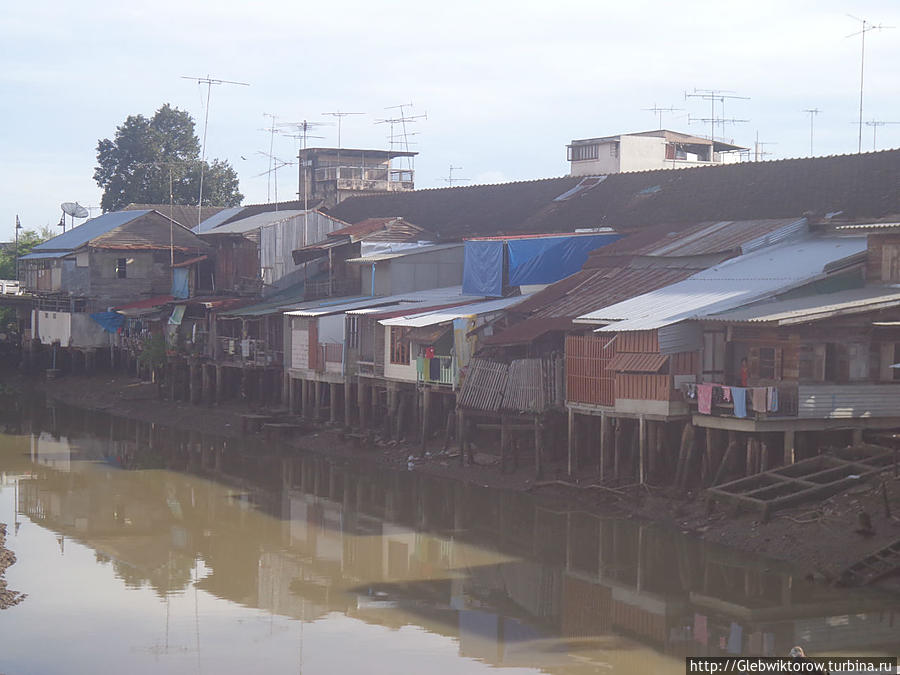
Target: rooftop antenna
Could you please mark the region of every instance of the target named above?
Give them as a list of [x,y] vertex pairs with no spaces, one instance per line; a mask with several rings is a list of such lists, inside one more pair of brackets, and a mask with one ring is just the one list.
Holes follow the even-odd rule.
[[311,122],[305,119],[299,122],[285,123],[278,125],[284,127],[292,127],[296,133],[289,135],[299,140],[301,145],[298,157],[300,168],[300,176],[301,192],[298,192],[298,196],[302,195],[304,206],[304,212],[308,210],[308,187],[307,172],[309,163],[306,154],[307,142],[309,138],[320,138],[322,137],[309,134],[309,130],[321,127],[323,123]]
[[848,13],[847,16],[861,23],[861,29],[844,37],[849,38],[857,35],[861,36],[860,88],[859,114],[858,125],[858,153],[862,152],[863,103],[864,83],[865,47],[865,36],[867,32],[874,30],[880,30],[893,28],[893,26],[885,26],[881,24],[876,25],[869,23],[866,19],[862,19]]
[[764,147],[768,145],[774,145],[776,142],[763,142],[759,141],[759,134],[757,130],[756,137],[754,147],[754,161],[760,161],[763,157],[768,156],[774,154],[764,150]]
[[810,154],[811,158],[814,154],[813,147],[814,134],[813,136],[814,128],[814,116],[822,112],[819,108],[813,108],[811,109],[804,109],[803,112],[809,114],[810,122]]
[[277,179],[277,171],[281,168],[293,165],[294,162],[284,160],[273,155],[261,151],[257,151],[257,153],[270,159],[270,169],[264,172],[257,174],[252,177],[258,177],[266,174],[270,179],[274,177],[274,201],[275,211],[278,212]]
[[267,172],[268,176],[267,185],[267,203],[271,203],[270,193],[271,189],[271,181],[273,169],[274,151],[274,139],[276,131],[276,125],[277,115],[270,113],[263,113],[263,116],[271,119],[271,124],[270,129],[266,130],[270,135],[270,144],[269,151],[267,155],[269,158],[269,167]]
[[[402,143],[402,147],[405,152],[409,152],[409,138],[410,133],[407,129],[407,123],[413,123],[417,120],[422,119],[427,119],[427,112],[418,115],[412,114],[413,103],[409,103],[386,107],[385,110],[399,110],[399,116],[375,120],[376,124],[390,124],[390,149],[394,150],[396,145]],[[413,167],[413,162],[411,157],[406,157],[409,170],[412,171]],[[400,130],[399,139],[394,133],[395,125],[400,125]]]
[[873,151],[877,150],[876,141],[876,135],[878,127],[883,126],[894,124],[900,124],[900,122],[894,121],[890,121],[874,120],[865,121],[866,126],[871,126],[873,129]]
[[203,135],[201,147],[200,181],[199,186],[198,209],[198,228],[201,222],[202,202],[202,196],[206,143],[208,124],[211,89],[213,85],[228,84],[243,86],[250,86],[248,83],[211,78],[208,74],[206,77],[200,77],[182,76],[183,79],[195,80],[199,85],[206,84],[208,89],[207,92]]
[[453,178],[453,171],[462,169],[464,167],[453,166],[452,163],[449,166],[448,177],[440,179],[448,184],[451,188],[455,182],[465,182],[471,180],[467,178]]
[[693,121],[710,124],[710,140],[715,141],[715,127],[717,123],[722,127],[724,132],[724,125],[727,123],[733,124],[750,122],[746,119],[726,119],[723,114],[721,118],[716,118],[715,103],[718,101],[722,103],[724,112],[724,103],[726,99],[732,99],[749,100],[750,97],[741,96],[734,94],[729,90],[705,89],[699,89],[695,88],[692,94],[685,91],[684,95],[685,99],[692,98],[698,98],[710,101],[711,111],[709,118],[692,118],[688,114],[688,121],[689,125]]
[[658,127],[660,130],[663,129],[662,123],[662,119],[663,113],[668,112],[682,111],[684,109],[672,107],[662,108],[664,107],[659,107],[654,103],[652,107],[648,108],[642,108],[642,110],[651,112],[658,116]]
[[341,133],[342,119],[347,116],[358,115],[363,115],[366,113],[360,112],[353,112],[336,111],[332,112],[325,112],[321,115],[336,117],[337,121],[337,146],[338,152],[341,148]]
[[74,227],[74,219],[77,218],[81,219],[89,217],[89,212],[86,208],[82,206],[77,202],[65,202],[60,205],[60,207],[64,214],[60,223],[63,228],[63,232],[65,232],[65,215],[69,215],[71,219],[69,228]]

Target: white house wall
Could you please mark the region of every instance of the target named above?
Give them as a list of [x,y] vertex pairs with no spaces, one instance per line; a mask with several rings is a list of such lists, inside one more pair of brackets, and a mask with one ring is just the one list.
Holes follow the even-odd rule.
[[293,369],[309,369],[309,334],[307,326],[306,319],[296,317],[291,321],[293,322],[291,340],[291,358],[289,367]]
[[66,312],[56,312],[40,310],[33,310],[32,326],[36,326],[35,336],[40,340],[42,344],[50,344],[58,340],[62,346],[68,346],[71,336],[71,314]]
[[660,137],[630,136],[622,136],[620,140],[620,171],[644,171],[664,168],[665,164],[666,140]]
[[391,350],[390,327],[381,327],[385,331],[384,338],[384,374],[385,378],[394,380],[416,382],[417,378],[416,360],[412,353],[412,345],[410,345],[410,364],[404,365],[391,363]]

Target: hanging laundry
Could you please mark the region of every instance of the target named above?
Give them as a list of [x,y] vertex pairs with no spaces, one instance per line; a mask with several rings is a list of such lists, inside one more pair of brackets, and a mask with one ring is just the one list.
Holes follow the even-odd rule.
[[754,387],[752,390],[752,407],[755,412],[765,412],[767,409],[767,388],[763,387]]
[[724,402],[731,402],[731,388],[728,386],[722,386],[722,396]]
[[763,656],[775,656],[775,637],[774,633],[768,632],[763,634]]
[[711,384],[699,384],[697,388],[698,394],[698,413],[710,415],[711,413],[712,393],[713,385]]
[[425,350],[425,358],[429,359],[433,359],[435,355],[435,351],[433,346],[428,346]]
[[708,638],[707,619],[706,615],[695,613],[694,620],[694,625],[693,632],[695,641],[704,646],[708,644]]
[[742,643],[742,627],[738,624],[732,621],[727,644],[727,650],[730,654],[734,654],[736,655],[741,653]]
[[779,408],[778,393],[778,387],[768,387],[768,405],[767,409],[771,412],[777,412]]
[[747,418],[747,402],[746,398],[747,392],[747,388],[737,387],[731,387],[731,395],[733,400],[734,412],[734,416],[740,418]]

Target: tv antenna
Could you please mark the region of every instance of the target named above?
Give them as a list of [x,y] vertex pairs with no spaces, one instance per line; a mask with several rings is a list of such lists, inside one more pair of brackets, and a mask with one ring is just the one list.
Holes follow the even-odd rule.
[[74,219],[77,218],[81,219],[89,217],[89,211],[83,206],[82,206],[77,202],[65,202],[60,205],[63,215],[59,224],[62,226],[64,233],[66,228],[65,219],[65,215],[69,215],[71,219],[70,224],[70,230],[74,225]]
[[464,167],[453,166],[452,163],[449,166],[449,170],[447,178],[442,178],[441,180],[448,183],[449,187],[453,187],[453,184],[457,182],[466,182],[471,179],[465,178],[454,178],[452,173],[456,170],[460,170]]
[[817,108],[813,108],[811,109],[804,109],[803,112],[809,114],[810,124],[810,156],[812,157],[814,154],[813,150],[814,128],[814,117],[823,111]]
[[864,122],[866,126],[871,126],[873,129],[873,151],[877,150],[876,141],[876,135],[878,127],[894,124],[900,124],[900,122],[895,121],[891,121],[873,120],[875,119]]
[[[396,145],[400,145],[402,141],[402,147],[405,152],[409,152],[409,135],[411,135],[407,128],[407,124],[415,123],[419,119],[427,119],[427,112],[417,115],[412,112],[413,103],[409,103],[386,107],[385,110],[398,110],[400,115],[376,120],[374,124],[388,124],[390,127],[390,149],[394,150]],[[412,157],[407,157],[408,168],[412,171],[413,167]],[[395,136],[395,126],[399,126],[400,130],[399,134]]]
[[754,146],[754,161],[759,161],[766,156],[774,154],[765,150],[765,146],[777,144],[774,142],[763,142],[759,141],[759,134],[757,130]]
[[871,24],[866,19],[862,19],[848,13],[847,16],[861,23],[861,29],[844,37],[849,38],[857,35],[861,36],[860,86],[859,108],[858,131],[858,153],[862,153],[863,102],[864,86],[865,44],[865,37],[866,33],[874,30],[881,30],[893,28],[893,26],[885,26],[881,24]]
[[[265,152],[257,150],[257,154],[270,158],[270,166],[269,170],[257,174],[252,177],[258,177],[267,175],[270,180],[274,179],[274,201],[275,211],[278,212],[277,179],[277,173],[279,169],[288,166],[292,166],[296,162],[287,161]],[[266,202],[271,204],[271,201]]]
[[652,107],[648,108],[642,108],[642,110],[651,112],[658,116],[658,128],[663,129],[662,123],[662,119],[663,113],[670,112],[680,111],[685,110],[680,108],[670,107],[662,108],[664,107],[659,107],[654,103]]
[[270,144],[268,154],[264,153],[259,153],[269,157],[269,167],[267,172],[268,176],[267,187],[267,203],[271,203],[271,181],[273,169],[274,155],[274,139],[276,132],[276,120],[278,119],[277,115],[270,113],[263,113],[263,116],[271,119],[271,124],[269,129],[261,129],[270,134]]
[[342,119],[347,116],[358,115],[363,115],[366,113],[360,112],[353,112],[335,111],[333,112],[325,112],[321,115],[331,116],[337,118],[337,149],[341,150],[341,133]]
[[[309,134],[310,130],[322,126],[322,123],[312,122],[305,119],[299,122],[284,123],[279,125],[283,127],[290,127],[295,130],[296,134],[289,134],[294,138],[300,140],[301,146],[298,158],[300,169],[300,181],[304,206],[304,212],[308,211],[308,186],[307,173],[309,166],[309,161],[306,155],[307,142],[309,138],[320,138],[322,137]],[[303,218],[306,219],[306,213]]]
[[217,85],[226,84],[244,86],[250,86],[249,83],[212,78],[208,75],[205,77],[180,76],[184,79],[195,80],[199,85],[206,84],[207,88],[203,135],[201,146],[201,156],[199,189],[198,204],[198,228],[201,222],[202,204],[202,195],[206,144],[208,125],[211,91],[212,85]]
[[[685,91],[684,95],[685,99],[692,98],[698,98],[710,101],[710,117],[706,118],[692,118],[688,114],[688,123],[697,122],[706,123],[710,123],[710,140],[715,141],[715,127],[717,124],[721,126],[724,134],[724,126],[726,123],[733,124],[750,122],[746,119],[724,118],[724,104],[726,99],[730,99],[749,100],[750,97],[741,96],[734,94],[729,90],[705,89],[695,89],[692,94]],[[715,105],[717,101],[722,104],[723,112],[721,117],[716,116]]]

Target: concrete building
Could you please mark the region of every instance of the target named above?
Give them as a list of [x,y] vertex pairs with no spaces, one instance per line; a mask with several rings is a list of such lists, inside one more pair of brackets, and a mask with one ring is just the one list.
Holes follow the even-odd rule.
[[[321,148],[309,148],[301,151],[299,158],[299,199],[319,201],[325,207],[334,206],[349,197],[380,193],[414,190],[414,173],[411,160],[417,153],[405,151]],[[393,165],[391,161],[399,158],[410,158],[410,163],[406,168]]]
[[587,139],[573,140],[567,147],[567,159],[570,163],[570,176],[604,175],[615,173],[729,164],[740,161],[740,154],[745,148],[720,141],[662,129],[651,131]]

